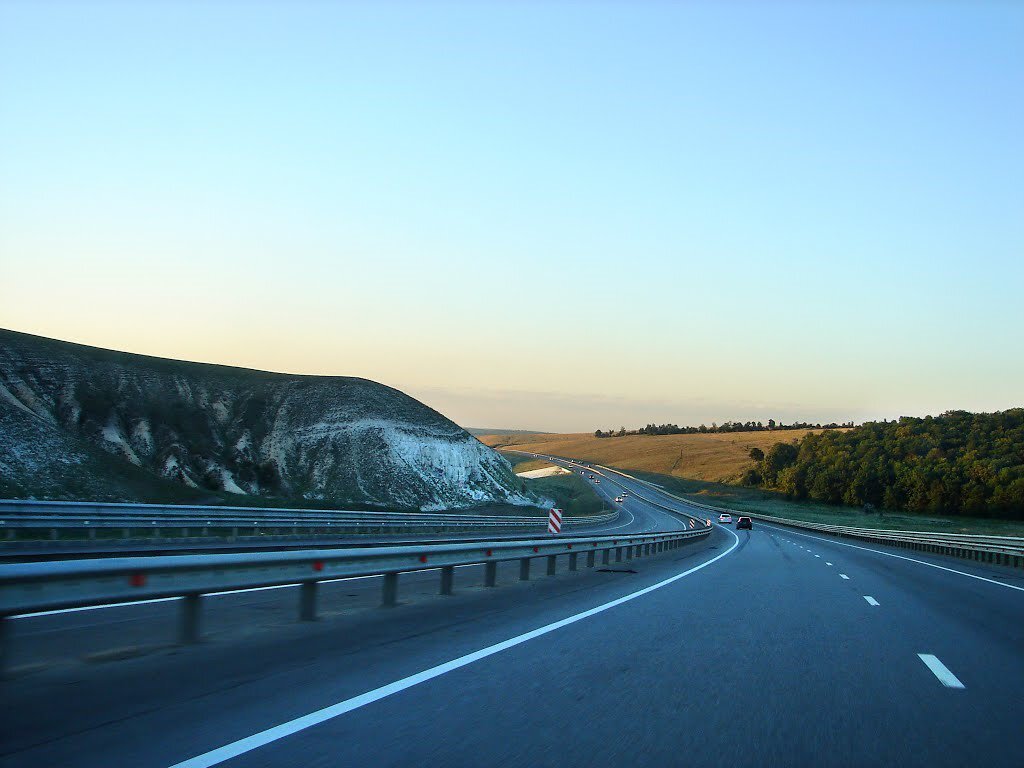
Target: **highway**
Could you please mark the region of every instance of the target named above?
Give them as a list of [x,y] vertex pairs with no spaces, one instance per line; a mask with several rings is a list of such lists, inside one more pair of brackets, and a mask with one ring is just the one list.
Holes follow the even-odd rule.
[[[716,526],[709,540],[658,555],[569,574],[563,562],[557,575],[518,582],[516,562],[499,567],[499,589],[483,588],[481,567],[458,569],[455,596],[438,596],[436,572],[403,575],[400,607],[380,609],[378,577],[325,584],[320,622],[295,623],[293,587],[218,596],[209,607],[205,643],[185,648],[169,646],[174,601],[56,613],[14,620],[15,673],[3,682],[4,712],[0,766],[231,766],[635,766],[943,766],[1024,764],[1024,734],[1017,711],[1024,688],[1024,578],[1019,570],[836,540],[757,523],[751,532]],[[683,527],[686,519],[632,497],[611,527],[635,532]],[[644,484],[622,480],[632,491],[682,512],[687,505]],[[619,490],[606,480],[597,488],[609,498]]]

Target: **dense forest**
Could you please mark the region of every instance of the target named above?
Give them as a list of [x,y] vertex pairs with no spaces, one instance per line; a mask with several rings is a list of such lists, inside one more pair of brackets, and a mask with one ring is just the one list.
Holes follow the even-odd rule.
[[636,430],[628,430],[624,427],[614,430],[603,431],[599,429],[594,432],[594,436],[600,438],[620,437],[630,435],[661,435],[722,433],[764,431],[853,428],[853,422],[840,424],[834,423],[823,424],[819,423],[795,422],[791,424],[778,423],[773,419],[769,419],[767,423],[749,421],[745,422],[726,421],[721,425],[714,423],[709,427],[703,424],[698,427],[690,426],[681,427],[675,424],[649,424]]
[[870,422],[850,430],[809,434],[791,443],[778,443],[765,453],[755,447],[750,454],[757,464],[743,476],[744,483],[780,490],[790,497],[835,504],[866,505],[892,510],[1024,519],[1024,407],[1001,412],[972,414],[964,411],[951,411],[936,417],[915,418],[905,417],[896,421]]

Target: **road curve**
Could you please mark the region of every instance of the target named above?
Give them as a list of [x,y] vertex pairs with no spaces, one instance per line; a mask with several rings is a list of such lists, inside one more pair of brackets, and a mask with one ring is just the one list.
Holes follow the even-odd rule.
[[[372,608],[373,580],[341,583],[335,604],[325,593],[325,620],[308,626],[286,622],[276,594],[254,593],[225,597],[210,610],[209,642],[195,648],[151,650],[131,658],[50,664],[5,682],[7,709],[0,758],[2,766],[284,766],[407,765],[592,766],[904,766],[1021,765],[1024,741],[1017,710],[1024,677],[1024,579],[1008,569],[878,547],[867,548],[758,523],[752,532],[715,527],[708,542],[606,569],[517,582],[510,569],[501,569],[499,590],[483,589],[472,567],[458,572],[456,597],[438,597],[431,573],[403,581],[404,605],[392,611]],[[165,603],[26,619],[15,631],[53,652],[72,638],[107,639],[117,634],[138,647],[143,629],[156,631],[169,615]],[[685,518],[635,498],[625,504],[636,525],[688,525]],[[684,513],[687,505],[628,478],[623,485]]]

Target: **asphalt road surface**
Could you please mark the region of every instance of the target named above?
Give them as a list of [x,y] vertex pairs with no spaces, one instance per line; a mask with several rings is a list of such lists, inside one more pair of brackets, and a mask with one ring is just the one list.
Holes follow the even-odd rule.
[[[876,546],[853,544],[757,523],[751,532],[716,526],[709,539],[661,555],[578,572],[545,577],[539,560],[530,582],[518,582],[517,563],[499,569],[499,589],[483,588],[481,568],[458,569],[454,597],[437,596],[437,573],[403,574],[398,608],[379,609],[379,579],[347,580],[323,588],[323,619],[311,625],[294,622],[297,597],[292,587],[241,593],[209,600],[204,644],[185,648],[162,645],[172,634],[174,601],[36,616],[12,620],[16,670],[4,684],[0,766],[411,766],[909,766],[1024,766],[1024,732],[1019,713],[1024,687],[1024,580],[1020,571]],[[633,497],[614,524],[624,532],[682,527],[688,521]],[[649,487],[623,480],[634,491],[681,511],[685,505]],[[619,490],[606,480],[599,487],[611,497]]]

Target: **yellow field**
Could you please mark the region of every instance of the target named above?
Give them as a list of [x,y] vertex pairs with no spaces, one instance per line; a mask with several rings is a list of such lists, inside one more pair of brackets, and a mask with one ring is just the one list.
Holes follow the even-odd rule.
[[500,449],[506,448],[571,457],[626,469],[670,475],[684,478],[718,482],[734,482],[753,463],[749,456],[750,448],[757,447],[766,452],[775,443],[796,441],[811,430],[776,431],[653,436],[641,435],[607,438],[596,438],[591,434],[482,435],[479,439],[487,445]]

